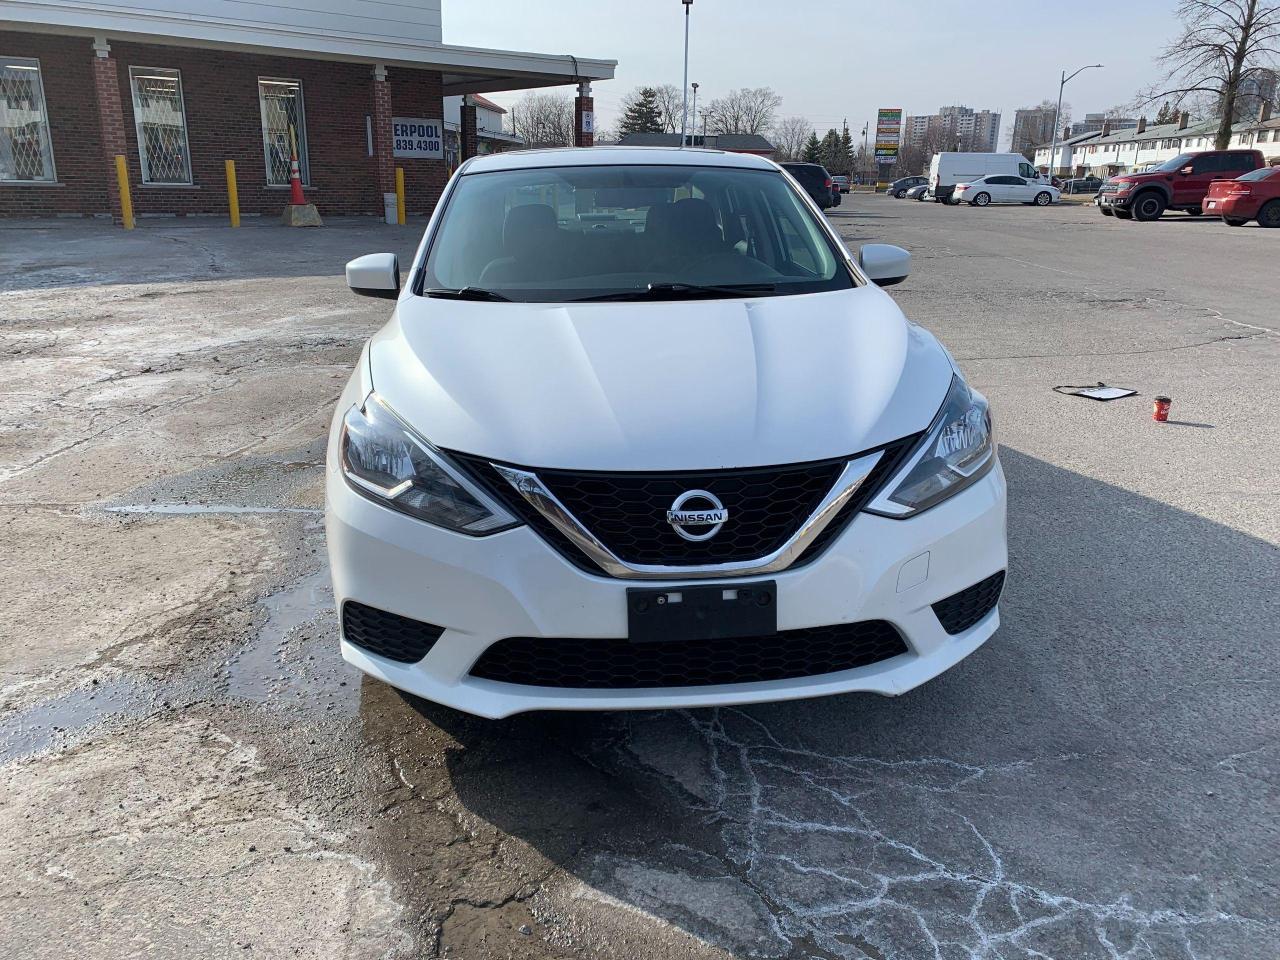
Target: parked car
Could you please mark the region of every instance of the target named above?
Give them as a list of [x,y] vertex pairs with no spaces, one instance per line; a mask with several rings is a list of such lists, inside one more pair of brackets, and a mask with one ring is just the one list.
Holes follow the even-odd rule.
[[932,195],[937,202],[947,202],[956,184],[991,175],[1015,175],[1027,180],[1041,180],[1040,173],[1019,153],[977,153],[943,152],[933,156],[928,177]]
[[956,184],[950,199],[954,203],[966,203],[981,207],[993,203],[1018,203],[1045,206],[1058,201],[1061,192],[1047,182],[1011,175],[992,175],[975,179],[969,182]]
[[928,182],[910,187],[905,194],[905,198],[920,201],[928,200]]
[[1183,153],[1160,164],[1145,174],[1127,174],[1111,178],[1101,188],[1095,201],[1101,213],[1123,219],[1150,221],[1158,219],[1166,209],[1183,210],[1194,216],[1200,215],[1211,183],[1216,179],[1233,179],[1244,173],[1266,165],[1264,155],[1258,150],[1227,150]]
[[1101,187],[1104,181],[1100,178],[1095,176],[1088,176],[1080,178],[1069,179],[1063,182],[1061,189],[1063,193],[1073,194],[1090,193],[1096,193]]
[[1204,205],[1204,213],[1219,216],[1230,226],[1240,226],[1255,218],[1260,226],[1273,228],[1280,227],[1280,166],[1270,166],[1256,169],[1234,180],[1216,180],[1210,186]]
[[834,185],[838,187],[840,193],[845,194],[850,193],[850,178],[846,175],[832,175]]
[[822,165],[802,162],[787,162],[780,164],[784,170],[790,173],[821,209],[827,209],[835,204],[832,198],[833,179]]
[[928,184],[928,178],[923,176],[914,175],[900,178],[890,183],[887,192],[894,197],[901,199],[906,197],[907,193],[911,188],[920,184]]
[[[531,710],[694,708],[863,691],[898,696],[955,665],[994,633],[1007,559],[1005,482],[993,442],[990,411],[934,335],[909,322],[883,287],[906,279],[911,256],[899,247],[866,243],[853,255],[792,179],[766,159],[744,154],[617,148],[503,153],[470,158],[448,181],[425,239],[403,272],[394,253],[373,253],[346,264],[347,283],[357,293],[396,301],[390,320],[366,345],[336,407],[328,442],[325,523],[342,655],[359,669],[415,695],[490,718]],[[609,217],[627,222],[628,231],[595,229]]]

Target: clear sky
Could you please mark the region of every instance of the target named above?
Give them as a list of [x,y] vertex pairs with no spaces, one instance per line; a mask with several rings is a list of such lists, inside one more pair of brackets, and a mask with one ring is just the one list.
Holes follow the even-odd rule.
[[[952,103],[1002,112],[1002,140],[1010,135],[1014,108],[1057,98],[1059,74],[1087,63],[1103,63],[1106,69],[1086,71],[1067,85],[1065,97],[1077,118],[1131,100],[1137,89],[1155,80],[1159,72],[1153,58],[1177,32],[1173,0],[1130,0],[1126,3],[1080,0],[1051,6],[1038,0],[988,0],[974,4],[934,1],[865,3],[840,0],[695,0],[691,13],[690,80],[700,82],[699,100],[738,86],[772,86],[783,98],[781,115],[804,115],[822,132],[846,119],[856,134],[879,107],[901,107],[910,113],[929,113]],[[598,127],[615,127],[621,97],[636,85],[682,82],[683,6],[677,0],[443,0],[443,30],[446,43],[617,59],[617,79],[594,85]],[[506,106],[519,94],[491,98]]]

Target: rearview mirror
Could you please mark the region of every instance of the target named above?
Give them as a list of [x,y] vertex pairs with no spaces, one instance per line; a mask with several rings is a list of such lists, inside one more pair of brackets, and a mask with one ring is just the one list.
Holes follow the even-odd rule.
[[859,251],[859,263],[864,273],[875,283],[880,286],[887,286],[899,283],[906,279],[910,270],[910,253],[901,247],[885,244],[864,244]]
[[376,253],[362,256],[347,262],[345,269],[346,280],[351,290],[358,295],[395,300],[399,295],[400,279],[398,260],[397,255],[390,253]]

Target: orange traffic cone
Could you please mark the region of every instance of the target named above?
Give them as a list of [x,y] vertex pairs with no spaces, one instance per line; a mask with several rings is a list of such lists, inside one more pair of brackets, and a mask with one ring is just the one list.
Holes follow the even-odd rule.
[[290,203],[283,209],[282,222],[288,226],[320,226],[322,221],[314,205],[306,201],[302,188],[295,129],[290,125],[291,154],[290,171]]

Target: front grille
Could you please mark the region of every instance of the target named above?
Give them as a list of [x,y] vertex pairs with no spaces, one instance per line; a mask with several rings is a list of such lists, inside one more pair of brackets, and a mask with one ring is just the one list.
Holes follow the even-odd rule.
[[932,608],[947,634],[958,634],[972,627],[985,617],[998,603],[1005,578],[1005,572],[1001,571],[970,587],[933,604]]
[[581,689],[629,689],[696,686],[771,681],[818,676],[872,664],[909,651],[896,629],[886,621],[865,622],[783,631],[773,635],[674,643],[633,643],[627,639],[507,638],[489,646],[470,672],[474,677],[521,685]]
[[443,627],[391,613],[353,601],[345,601],[342,610],[342,633],[346,640],[374,654],[403,663],[416,663],[423,659],[444,631]]
[[1097,192],[1107,194],[1116,193],[1118,190],[1118,184],[1109,182],[1104,182]]
[[[686,566],[747,561],[763,558],[785,544],[812,513],[833,486],[850,457],[795,465],[691,472],[616,473],[531,469],[580,522],[627,563]],[[588,572],[599,574],[601,570],[494,471],[488,460],[452,453],[507,506],[569,560]],[[683,492],[702,488],[716,494],[730,514],[722,530],[708,541],[692,542],[680,537],[666,520],[666,512]],[[814,559],[844,528],[893,471],[916,438],[910,437],[885,447],[883,457],[865,483],[796,564]]]

